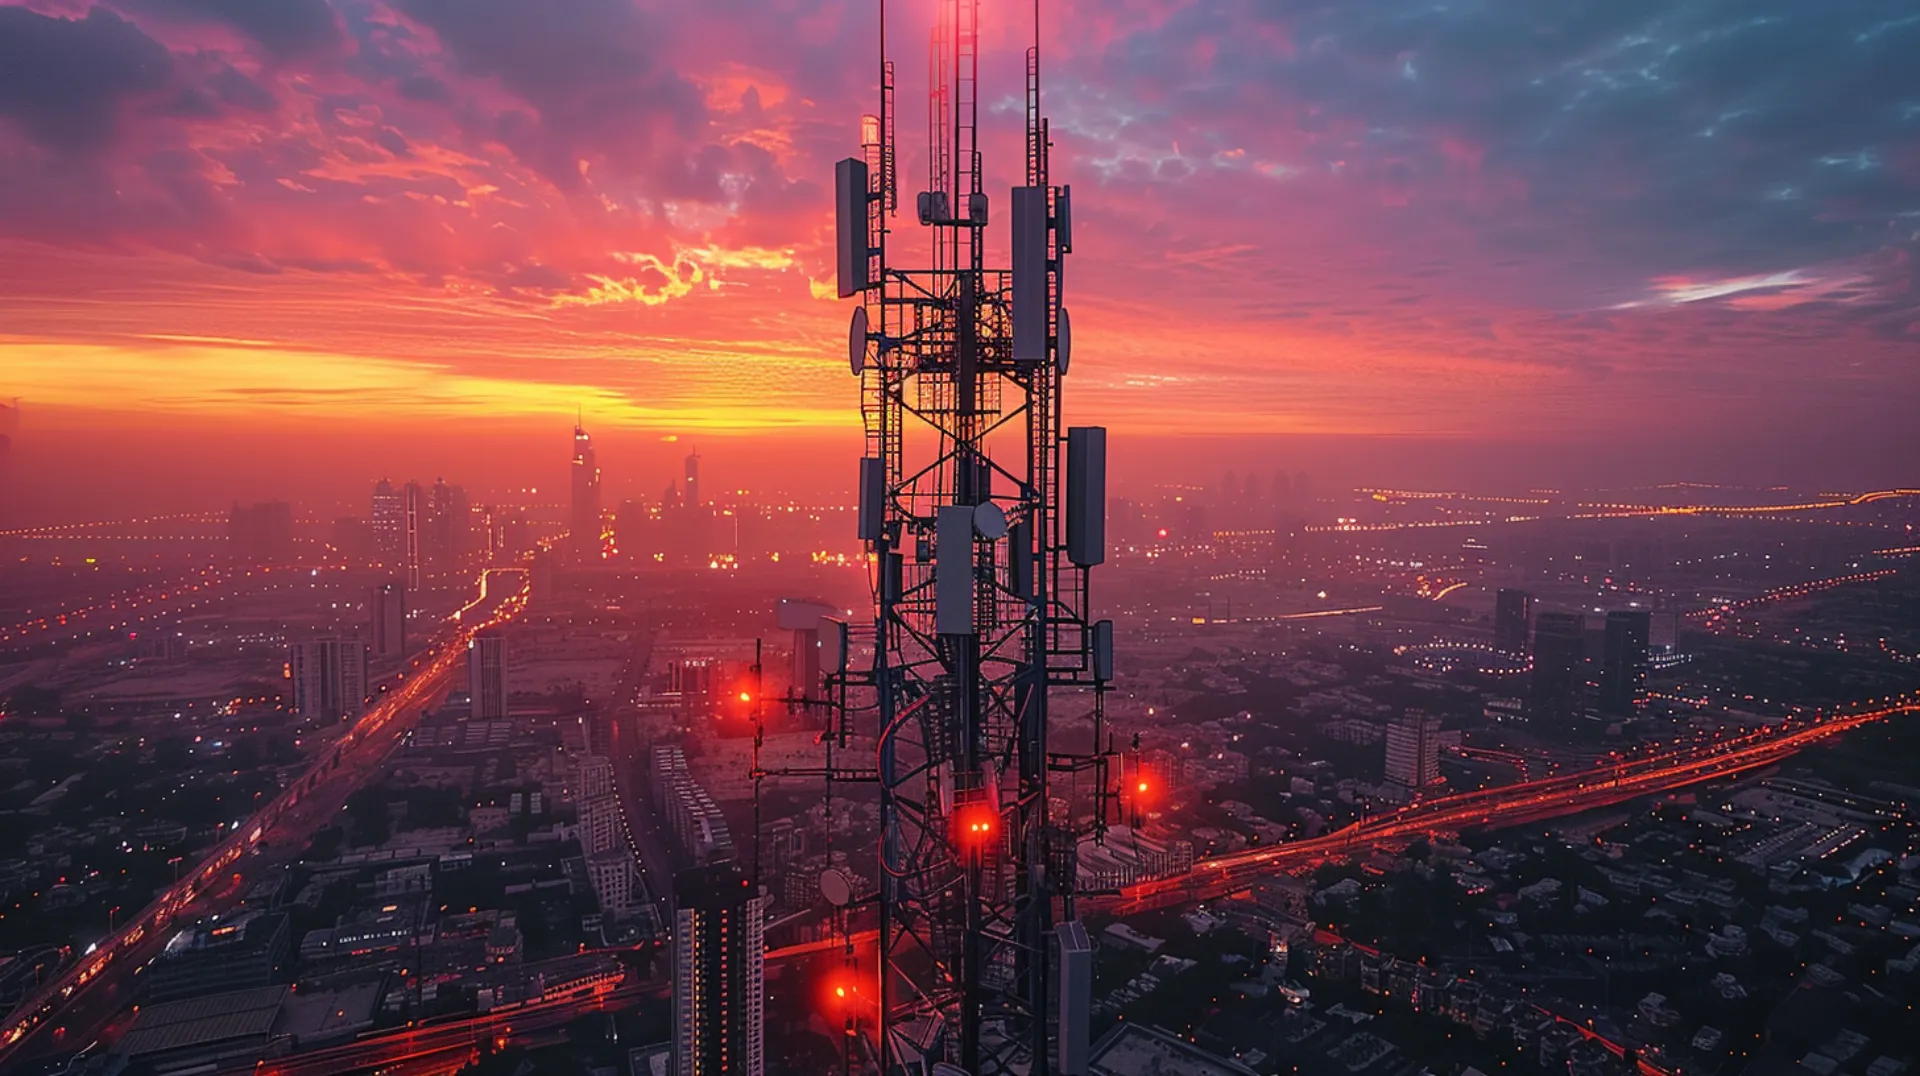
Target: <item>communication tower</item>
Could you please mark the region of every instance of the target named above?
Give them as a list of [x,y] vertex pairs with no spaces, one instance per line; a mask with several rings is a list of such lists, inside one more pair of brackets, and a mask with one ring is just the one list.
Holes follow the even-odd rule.
[[[849,330],[849,367],[860,380],[866,449],[859,470],[859,534],[872,560],[873,615],[823,670],[829,695],[841,700],[842,742],[853,722],[870,720],[877,747],[875,768],[835,775],[879,785],[877,1024],[872,1047],[880,1073],[1050,1073],[1084,1071],[1086,945],[1073,908],[1073,817],[1050,817],[1049,781],[1068,782],[1093,801],[1090,829],[1101,830],[1112,806],[1103,700],[1112,675],[1112,622],[1090,617],[1089,571],[1104,560],[1105,429],[1063,427],[1062,388],[1071,355],[1070,323],[1062,298],[1064,256],[1072,249],[1070,188],[1050,183],[1048,123],[1040,114],[1039,5],[1034,6],[1035,45],[1026,52],[1025,183],[1013,189],[1005,216],[990,211],[978,134],[978,0],[942,0],[930,45],[928,185],[912,197],[910,223],[929,230],[929,266],[902,268],[888,254],[899,211],[893,63],[887,56],[885,0],[879,3],[879,112],[862,119],[862,154],[836,164],[838,294],[861,299]],[[1049,714],[1068,708],[1093,720],[1093,744],[1074,754],[1048,750]],[[986,232],[992,225],[1010,229],[1010,267],[986,265]],[[847,670],[847,653],[871,650],[871,668]]]

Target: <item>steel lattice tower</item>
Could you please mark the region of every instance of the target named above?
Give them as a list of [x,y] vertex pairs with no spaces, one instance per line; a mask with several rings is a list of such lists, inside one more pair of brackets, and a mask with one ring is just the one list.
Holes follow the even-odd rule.
[[[930,229],[931,267],[903,269],[889,262],[888,238],[898,214],[893,65],[886,57],[885,0],[880,0],[881,110],[863,121],[863,154],[836,166],[840,295],[862,298],[850,331],[849,360],[861,387],[866,449],[861,465],[860,531],[873,560],[873,667],[844,678],[875,702],[881,828],[879,855],[879,1068],[887,1075],[956,1065],[970,1075],[1056,1071],[1059,1012],[1053,955],[1057,924],[1073,917],[1071,826],[1049,816],[1049,774],[1085,774],[1100,829],[1110,802],[1102,698],[1111,673],[1111,624],[1089,616],[1089,570],[1104,558],[1105,430],[1062,427],[1062,389],[1072,342],[1061,294],[1063,256],[1071,249],[1070,189],[1049,183],[1047,122],[1039,115],[1039,40],[1027,54],[1025,185],[1011,192],[1012,267],[987,268],[984,232],[1000,218],[989,213],[978,136],[978,0],[943,0],[930,46],[929,177],[913,208],[919,225]],[[1094,720],[1093,746],[1073,755],[1048,752],[1049,706],[1068,703]]]

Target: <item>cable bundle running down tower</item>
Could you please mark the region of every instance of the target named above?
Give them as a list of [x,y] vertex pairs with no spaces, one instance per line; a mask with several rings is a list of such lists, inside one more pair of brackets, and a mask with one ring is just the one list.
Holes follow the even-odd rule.
[[[880,113],[862,121],[863,154],[836,164],[838,294],[862,299],[850,326],[849,362],[861,382],[866,451],[860,465],[859,534],[872,555],[875,602],[872,670],[840,675],[841,686],[873,695],[880,804],[877,1059],[881,1073],[1084,1073],[1089,950],[1074,911],[1072,814],[1049,808],[1049,777],[1088,778],[1097,832],[1110,807],[1103,695],[1112,675],[1112,622],[1090,619],[1088,571],[1104,559],[1105,429],[1062,427],[1062,388],[1071,348],[1068,314],[1061,302],[1063,257],[1071,250],[1070,188],[1049,185],[1047,124],[1039,112],[1038,3],[1027,65],[1026,179],[1010,199],[1011,268],[986,268],[983,243],[991,218],[977,134],[979,43],[977,0],[942,0],[931,46],[929,185],[913,201],[916,223],[931,230],[931,267],[902,269],[889,261],[888,238],[898,214],[892,63],[886,58],[885,1],[881,1]],[[1084,755],[1048,751],[1048,713],[1068,707],[1093,723],[1094,739]]]

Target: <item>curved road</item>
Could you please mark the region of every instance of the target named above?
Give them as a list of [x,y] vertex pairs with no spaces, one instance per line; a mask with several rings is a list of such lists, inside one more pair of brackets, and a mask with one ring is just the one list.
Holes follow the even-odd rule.
[[1803,748],[1862,725],[1920,709],[1920,697],[1909,695],[1872,702],[1836,715],[1797,720],[1697,746],[1679,746],[1630,757],[1590,769],[1490,789],[1435,798],[1314,838],[1202,860],[1190,874],[1142,883],[1092,902],[1095,909],[1120,914],[1220,896],[1245,887],[1261,874],[1309,866],[1433,833],[1494,825],[1512,826],[1575,813],[1779,763]]
[[[1434,799],[1321,837],[1205,860],[1189,875],[1145,883],[1114,894],[1081,899],[1082,911],[1121,914],[1221,896],[1246,887],[1260,876],[1351,856],[1400,843],[1431,831],[1526,823],[1575,813],[1777,763],[1806,747],[1865,724],[1920,709],[1920,697],[1904,696],[1868,703],[1830,717],[1792,720],[1786,724],[1704,744],[1674,745],[1575,773]],[[627,980],[611,995],[552,1003],[516,1014],[484,1015],[458,1021],[373,1035],[349,1044],[272,1061],[269,1070],[286,1076],[355,1071],[384,1066],[410,1066],[409,1072],[452,1072],[471,1056],[472,1046],[485,1034],[508,1042],[645,993],[657,997],[658,985]],[[794,960],[843,948],[848,942],[842,937],[768,950],[767,961]],[[855,944],[870,944],[875,934],[869,930],[855,933]]]
[[[0,1066],[62,1038],[66,1031],[94,1031],[119,1011],[131,996],[131,977],[164,948],[166,928],[181,916],[204,910],[194,906],[202,897],[224,900],[243,891],[229,879],[248,865],[235,862],[266,845],[297,856],[300,841],[338,812],[349,793],[373,775],[427,706],[445,694],[464,659],[465,644],[473,634],[513,618],[524,608],[529,587],[524,571],[487,569],[479,579],[480,596],[443,625],[436,639],[416,657],[401,680],[316,759],[303,774],[205,855],[198,867],[161,892],[141,912],[7,1016],[0,1042]],[[521,576],[517,590],[497,594],[493,576],[503,571]],[[473,612],[484,604],[492,608],[484,617]]]

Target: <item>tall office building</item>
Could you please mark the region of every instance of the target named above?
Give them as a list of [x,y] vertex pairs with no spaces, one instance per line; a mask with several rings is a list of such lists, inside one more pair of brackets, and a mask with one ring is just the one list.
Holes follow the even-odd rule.
[[611,759],[601,755],[587,754],[581,756],[578,761],[577,796],[583,800],[595,797],[612,795],[616,792],[614,768]]
[[1420,795],[1443,781],[1438,769],[1441,721],[1438,717],[1419,710],[1410,710],[1388,726],[1385,741],[1385,777],[1388,783],[1410,798]]
[[323,639],[296,643],[290,647],[288,667],[293,689],[293,712],[299,716],[322,720],[337,720],[358,715],[364,707],[367,691],[367,662],[365,645],[357,639]]
[[1533,665],[1531,689],[1531,715],[1534,722],[1545,727],[1567,727],[1577,715],[1583,688],[1584,617],[1579,613],[1541,612],[1536,617],[1533,638]]
[[1529,651],[1529,631],[1532,617],[1533,595],[1527,591],[1502,587],[1497,593],[1494,630],[1494,645],[1496,650],[1513,655],[1526,655]]
[[684,507],[697,510],[704,504],[700,485],[699,470],[700,458],[696,450],[685,457],[682,491]]
[[470,717],[474,720],[503,720],[507,715],[507,699],[505,675],[505,639],[497,634],[485,633],[470,637],[468,644],[468,681],[471,704]]
[[1085,1076],[1089,1071],[1093,948],[1083,923],[1076,919],[1056,924],[1057,984],[1058,990],[1057,1021],[1054,1038],[1058,1045],[1055,1071],[1062,1076]]
[[624,843],[621,809],[616,796],[604,794],[582,797],[577,808],[579,839],[583,853],[589,856],[623,847]]
[[480,548],[475,533],[475,511],[464,487],[452,486],[451,507],[448,523],[450,553],[454,559],[463,558]]
[[611,917],[624,916],[636,906],[636,864],[630,851],[623,847],[614,847],[587,854],[586,858],[588,878],[603,912]]
[[377,555],[382,562],[391,566],[402,564],[405,551],[405,499],[402,491],[384,477],[374,487],[370,516]]
[[676,873],[673,884],[675,913],[673,982],[676,1070],[680,1076],[764,1076],[764,900],[753,892],[750,881],[735,862],[724,861]]
[[1645,610],[1613,610],[1606,616],[1600,695],[1600,705],[1603,712],[1617,716],[1632,716],[1644,703],[1650,657],[1651,613]]
[[402,554],[406,575],[406,585],[410,592],[418,592],[421,586],[423,563],[423,530],[426,520],[426,493],[417,482],[409,481],[402,491],[403,544]]
[[472,523],[472,509],[465,490],[460,486],[448,484],[444,479],[437,479],[428,495],[423,546],[426,562],[440,568],[452,565],[470,551],[470,535]]
[[600,473],[591,439],[583,427],[577,424],[574,433],[574,445],[571,469],[571,538],[575,554],[580,560],[597,559],[600,551],[601,525]]
[[375,586],[372,590],[369,605],[370,613],[373,656],[383,660],[396,660],[404,657],[407,651],[406,640],[407,590],[401,582],[392,581]]

